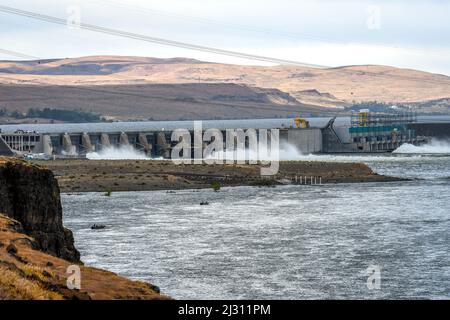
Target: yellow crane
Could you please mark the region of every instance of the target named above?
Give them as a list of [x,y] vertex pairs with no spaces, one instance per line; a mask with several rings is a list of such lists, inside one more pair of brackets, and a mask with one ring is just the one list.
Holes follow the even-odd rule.
[[310,124],[309,126],[309,121],[307,121],[307,120],[300,117],[296,117],[294,121],[295,121],[296,128],[309,128]]

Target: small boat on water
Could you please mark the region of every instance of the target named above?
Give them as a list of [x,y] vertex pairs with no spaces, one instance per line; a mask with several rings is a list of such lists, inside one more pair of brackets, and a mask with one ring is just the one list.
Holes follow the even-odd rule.
[[99,230],[104,229],[107,227],[104,225],[99,225],[95,224],[91,226],[91,229],[94,230]]

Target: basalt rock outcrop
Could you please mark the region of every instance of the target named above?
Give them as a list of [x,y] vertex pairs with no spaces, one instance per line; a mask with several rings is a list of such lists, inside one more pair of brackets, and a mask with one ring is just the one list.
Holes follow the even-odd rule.
[[[161,294],[158,287],[148,283],[130,280],[108,271],[73,263],[37,249],[39,245],[33,237],[26,235],[21,223],[0,213],[0,301],[5,300],[162,300],[171,299]],[[79,269],[79,281],[76,287],[69,287],[69,283],[75,284],[71,279],[74,269]]]
[[63,227],[62,216],[62,211],[59,186],[52,172],[49,170],[22,160],[4,157],[0,157],[0,212],[11,218],[20,222],[26,234],[34,238],[37,244],[38,249],[71,262],[80,262],[80,255],[74,246],[74,239],[71,231]]

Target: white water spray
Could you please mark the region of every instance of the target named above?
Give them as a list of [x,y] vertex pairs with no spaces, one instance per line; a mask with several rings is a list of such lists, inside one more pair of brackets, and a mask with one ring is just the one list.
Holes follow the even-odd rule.
[[399,154],[450,154],[450,141],[433,140],[426,144],[420,146],[416,146],[409,144],[403,144],[392,153]]
[[278,154],[270,151],[270,147],[268,150],[266,147],[262,148],[258,147],[258,151],[256,152],[253,150],[249,149],[234,151],[227,151],[227,150],[215,153],[206,159],[228,160],[241,161],[287,161],[300,160],[304,155],[300,152],[299,152],[295,146],[288,144],[282,146]]
[[90,160],[149,160],[152,158],[147,157],[144,152],[139,151],[134,148],[130,145],[124,145],[119,147],[109,147],[105,148],[98,152],[91,152],[86,154],[86,158]]

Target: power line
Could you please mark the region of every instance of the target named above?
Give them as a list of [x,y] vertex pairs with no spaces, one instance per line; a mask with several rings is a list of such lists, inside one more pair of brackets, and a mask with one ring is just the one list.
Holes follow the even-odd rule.
[[[264,110],[288,112],[303,112],[317,112],[315,106],[302,103],[299,105],[286,108],[286,105],[276,106],[272,107],[268,105],[264,106],[258,105],[254,107],[252,106],[247,106],[237,105],[220,102],[221,103],[206,101],[196,100],[190,102],[194,104],[204,105],[208,107],[222,107],[235,109]],[[99,93],[113,95],[143,98],[146,99],[157,99],[175,102],[180,102],[180,100],[176,98],[171,98],[164,95],[151,95],[132,92],[125,92],[116,90],[112,91],[103,89],[97,89],[74,85],[58,85],[57,87],[93,93]],[[415,81],[420,80],[426,82],[434,82],[442,85],[442,81],[425,80],[418,78],[401,76],[389,75],[390,77],[407,79]],[[0,49],[0,52],[4,52],[13,53],[18,56],[25,57],[32,57],[36,60],[40,60],[40,58],[32,56],[22,53],[4,49]],[[53,85],[40,81],[35,80],[33,84],[39,84],[45,86],[53,86]],[[378,77],[385,77],[385,76],[370,72],[364,72],[367,74]],[[121,79],[129,79],[130,77],[115,75],[116,78]],[[11,78],[0,76],[1,79],[11,80]],[[350,70],[343,70],[343,72],[354,73]],[[359,71],[355,71],[354,74],[357,75]],[[300,107],[303,110],[296,109]],[[41,98],[45,98],[42,95]],[[321,110],[325,111],[326,109]]]
[[37,57],[25,54],[15,51],[8,50],[2,49],[0,49],[0,53],[8,56],[17,57],[22,59],[35,60],[40,60]]
[[[402,80],[419,81],[426,83],[430,83],[442,85],[442,84],[446,84],[450,86],[450,79],[440,80],[424,79],[416,77],[400,75],[386,74],[378,74],[373,72],[357,70],[354,71],[350,70],[343,70],[341,71],[351,75],[359,76],[364,75],[369,75],[376,78],[394,78]],[[0,48],[0,52],[11,53],[19,57],[24,57],[31,58],[34,60],[42,60],[40,58],[23,53],[4,49]],[[225,103],[195,101],[199,104],[207,104],[211,106],[226,106],[231,107],[233,106]],[[161,96],[157,96],[153,95],[151,96],[145,95],[147,96],[140,95],[141,98],[145,97],[150,98],[166,100],[177,100]],[[95,91],[95,89],[87,88],[81,88],[78,86],[63,85],[67,88],[70,88],[78,90]],[[133,79],[133,77],[122,75],[113,74],[113,77],[120,80],[128,80]],[[117,91],[113,92],[103,90],[100,92],[104,93],[117,94]],[[35,80],[34,83],[45,85],[50,85],[49,83],[40,82]],[[286,111],[291,111],[286,109],[281,109],[278,107],[274,107],[273,110]],[[127,95],[133,95],[133,94],[122,92],[118,94]],[[272,107],[260,107],[263,109],[269,110]],[[240,106],[236,108],[253,108],[251,107]],[[10,78],[0,77],[4,79],[11,80]],[[308,108],[310,106],[300,103]],[[336,67],[331,69],[337,69]]]
[[[296,106],[292,106],[292,108],[283,108],[283,106],[261,106],[259,105],[255,107],[230,104],[222,102],[213,102],[196,100],[191,102],[195,104],[204,105],[208,107],[226,107],[236,109],[265,110],[272,111],[295,112],[305,112],[305,108],[310,112],[315,111],[315,107],[301,103]],[[103,89],[95,89],[91,87],[89,88],[83,86],[71,85],[58,85],[57,87],[92,93],[99,93],[113,95],[143,98],[146,99],[157,99],[172,102],[180,102],[180,99],[168,97],[165,95],[152,95],[130,92],[125,92],[116,90],[112,91]],[[41,60],[40,58],[31,56],[19,52],[15,52],[17,56],[26,57],[32,57],[36,60]],[[53,86],[53,85],[40,81],[34,79],[33,84],[39,84],[43,86]],[[114,75],[115,78],[120,79],[129,79],[130,77]],[[6,49],[0,49],[0,52],[14,52]],[[0,76],[0,79],[11,80],[11,78]],[[40,96],[40,98],[46,98],[46,96]],[[303,110],[297,109],[298,107],[303,108]],[[31,98],[28,100],[32,100],[35,98]]]
[[[342,69],[344,67],[339,67],[335,68],[329,68],[330,70],[335,69],[341,69],[341,73],[342,72],[354,76],[360,76],[367,75],[371,76],[375,78],[393,78],[402,80],[419,81],[425,83],[439,84],[440,85],[444,84],[450,86],[450,77],[443,75],[439,75],[446,78],[441,80],[425,79],[418,77],[390,74],[381,74],[369,71],[355,70]],[[0,52],[10,53],[10,54],[15,56],[33,60],[42,60],[41,58],[23,53],[4,49],[0,49]],[[114,74],[113,77],[117,79],[134,79],[130,76],[120,75]],[[42,84],[46,83],[39,83]]]
[[[323,69],[328,67],[321,65],[312,64],[290,60],[286,60],[262,56],[254,55],[233,51],[224,50],[216,48],[195,45],[161,38],[151,37],[134,33],[113,29],[103,27],[90,24],[84,24],[82,23],[78,26],[82,29],[103,33],[115,36],[122,37],[154,43],[171,46],[212,53],[248,59],[275,63],[280,64],[285,64]],[[67,21],[64,19],[22,10],[10,7],[0,5],[0,11],[43,21],[63,25],[67,25]],[[342,72],[346,72],[349,74],[354,75],[360,72],[380,78],[392,77],[394,78],[442,84],[450,82],[446,79],[441,81],[439,80],[424,79],[417,77],[397,75],[385,75],[367,71],[362,71],[342,70]]]
[[423,53],[435,52],[437,53],[448,52],[448,50],[438,50],[427,48],[426,50],[422,49],[375,43],[367,43],[359,41],[339,41],[332,39],[309,34],[281,31],[264,28],[261,28],[244,24],[231,23],[197,16],[190,16],[159,10],[152,9],[145,7],[134,5],[132,5],[118,1],[102,0],[94,0],[90,2],[103,3],[112,6],[131,9],[137,12],[148,15],[156,15],[181,19],[189,20],[206,24],[222,26],[238,30],[242,30],[280,36],[291,39],[297,40],[300,38],[308,38],[321,43],[351,44],[389,49],[405,49],[409,51],[413,51]]
[[[152,95],[119,91],[117,90],[112,91],[101,89],[87,88],[82,86],[66,85],[59,85],[58,87],[74,90],[82,91],[87,92],[100,93],[114,95],[135,97],[147,99],[157,99],[164,100],[172,102],[179,102],[179,99],[175,98],[171,98],[164,95]],[[305,110],[294,109],[297,107],[307,108],[310,109],[314,109],[313,106],[306,105],[301,103],[301,106],[293,106],[293,109],[288,108],[284,108],[280,106],[275,107],[265,106],[257,106],[258,110],[282,111],[287,112],[305,112]],[[247,106],[237,106],[233,104],[210,102],[196,100],[192,103],[196,104],[205,105],[209,107],[225,107],[241,109],[248,109],[255,110],[255,107]],[[45,86],[51,86],[53,85],[44,82],[35,80],[33,84],[39,84]],[[14,52],[18,57],[32,57],[26,54],[17,52]],[[115,75],[114,76],[119,79],[129,79],[130,77]],[[0,49],[0,52],[13,52],[5,49]],[[12,80],[9,78],[0,76],[0,79]],[[33,57],[33,58],[37,60],[41,59],[37,57]],[[28,100],[34,99],[33,97]],[[42,95],[41,98],[45,98]],[[25,99],[21,99],[22,101]]]
[[[169,46],[217,54],[222,55],[267,62],[278,64],[282,64],[316,68],[326,68],[326,66],[301,62],[292,60],[288,60],[269,57],[222,49],[198,45],[161,38],[148,36],[140,34],[123,31],[85,23],[81,23],[76,26],[81,29],[132,39]],[[8,13],[34,19],[61,25],[67,25],[67,21],[64,19],[9,7],[0,5],[0,12]]]
[[[283,32],[251,26],[249,25],[232,23],[196,16],[191,16],[183,15],[165,11],[152,9],[140,6],[132,5],[117,1],[99,0],[94,0],[91,2],[103,3],[108,5],[113,6],[132,9],[133,10],[145,14],[156,15],[175,18],[180,19],[187,19],[192,21],[228,27],[240,30],[245,30],[254,32],[258,32],[266,34],[270,34],[279,35],[295,39],[299,36],[308,37],[317,40],[325,40],[325,39],[311,35],[293,33],[289,32]],[[330,39],[325,41],[330,42]]]

